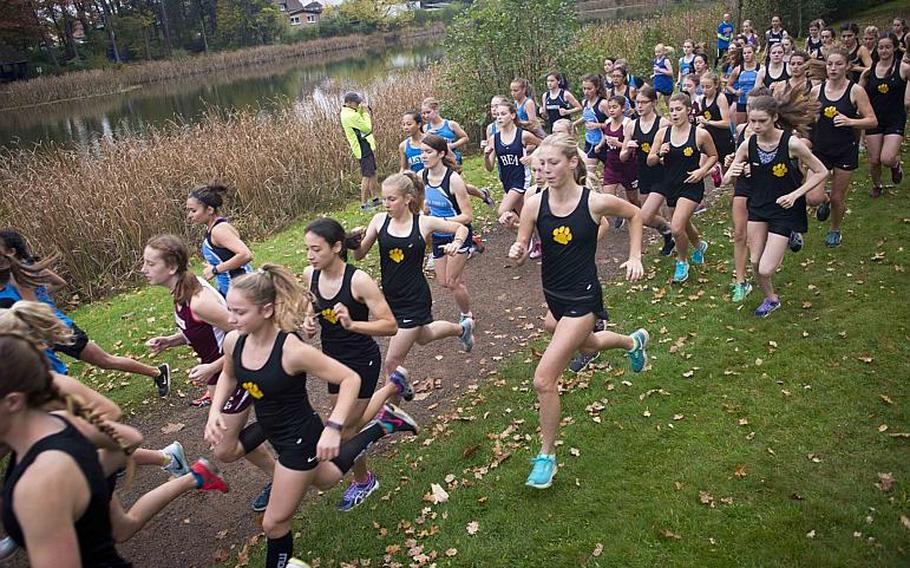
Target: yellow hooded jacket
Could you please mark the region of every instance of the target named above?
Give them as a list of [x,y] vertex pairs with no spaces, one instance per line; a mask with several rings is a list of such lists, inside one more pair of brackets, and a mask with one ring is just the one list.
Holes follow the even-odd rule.
[[372,122],[370,114],[364,109],[355,109],[345,105],[340,112],[340,118],[345,134],[355,158],[359,159],[373,151],[376,147],[376,141],[373,135],[372,128]]

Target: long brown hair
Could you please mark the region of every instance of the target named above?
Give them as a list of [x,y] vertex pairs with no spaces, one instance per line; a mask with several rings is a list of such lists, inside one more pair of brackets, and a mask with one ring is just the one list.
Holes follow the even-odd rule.
[[240,292],[250,301],[260,307],[269,304],[273,306],[273,321],[282,331],[289,332],[297,331],[305,314],[306,303],[306,293],[292,273],[282,266],[272,263],[266,263],[252,273],[245,274],[232,281],[231,289]]
[[25,301],[18,301],[9,309],[0,309],[0,333],[17,333],[29,337],[33,340],[49,345],[57,344],[62,345],[71,345],[74,341],[74,335],[72,329],[62,322],[48,305],[41,302]]
[[49,285],[51,282],[46,270],[54,263],[58,255],[55,254],[48,258],[28,265],[11,254],[0,254],[0,285],[6,285],[12,276],[17,285],[32,289]]
[[749,101],[749,111],[764,111],[774,118],[776,114],[775,126],[787,132],[795,131],[802,137],[807,137],[809,128],[815,121],[819,107],[819,101],[805,96],[799,90],[791,89],[779,98],[772,96],[759,96]]
[[460,170],[448,145],[450,143],[446,139],[436,134],[428,133],[421,138],[421,144],[425,144],[438,153],[442,154],[442,160],[444,165],[449,168],[456,171]]
[[179,305],[188,304],[192,298],[202,287],[196,275],[189,270],[189,252],[184,242],[178,237],[172,234],[163,234],[151,238],[145,246],[157,251],[161,260],[167,267],[176,268],[177,280],[173,292],[174,301]]

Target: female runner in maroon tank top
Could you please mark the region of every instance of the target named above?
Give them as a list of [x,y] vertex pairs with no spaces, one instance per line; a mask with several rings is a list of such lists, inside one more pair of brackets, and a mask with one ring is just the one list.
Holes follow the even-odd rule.
[[[270,480],[273,475],[275,460],[262,443],[258,428],[253,423],[244,431],[249,417],[252,400],[247,392],[238,388],[226,399],[219,401],[213,397],[224,364],[223,338],[232,327],[229,322],[230,316],[223,297],[213,288],[190,271],[188,267],[189,252],[182,240],[173,235],[160,235],[150,239],[144,251],[142,272],[150,283],[168,288],[174,298],[175,316],[179,331],[171,336],[150,338],[146,344],[153,353],[188,343],[203,361],[190,370],[190,379],[206,380],[212,395],[212,405],[205,431],[206,440],[212,443],[215,458],[227,464],[245,458],[263,471]],[[252,505],[257,512],[265,509],[270,488],[268,482]]]

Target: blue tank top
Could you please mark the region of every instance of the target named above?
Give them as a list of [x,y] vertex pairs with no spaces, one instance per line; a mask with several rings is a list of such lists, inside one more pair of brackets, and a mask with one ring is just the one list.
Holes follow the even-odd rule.
[[[210,230],[207,231],[202,244],[202,256],[209,265],[216,266],[221,263],[229,260],[235,256],[234,252],[227,248],[214,245],[211,240],[211,233],[215,226],[226,221],[228,219],[220,218],[215,221]],[[223,296],[226,296],[232,279],[247,273],[252,272],[251,264],[247,263],[240,267],[226,272],[219,273],[215,278],[217,285],[216,287]]]
[[748,70],[742,67],[736,83],[736,89],[742,89],[738,99],[738,103],[745,105],[747,101],[748,94],[755,86],[759,67],[757,64],[754,69]]
[[[12,283],[8,282],[3,288],[0,288],[0,308],[8,308],[22,299],[21,295],[18,290]],[[41,301],[48,304],[55,312],[58,318],[67,323],[68,327],[72,328],[72,321],[58,310],[44,288],[42,287],[36,289],[36,297]],[[51,348],[46,348],[44,352],[50,363],[52,370],[60,374],[68,374],[68,368],[59,358]],[[47,302],[42,298],[42,294],[47,298]]]
[[[596,101],[592,104],[586,98],[582,113],[582,117],[585,123],[604,123],[606,119],[606,115],[598,108],[603,100],[600,96]],[[597,129],[585,129],[585,141],[590,144],[595,145],[599,143],[603,138],[603,131],[598,127]]]
[[[459,215],[461,211],[454,196],[451,192],[450,187],[450,180],[453,170],[447,168],[441,181],[438,185],[434,185],[429,182],[429,170],[423,169],[423,180],[425,187],[425,202],[429,210],[429,214],[434,217],[449,218]],[[434,233],[432,234],[437,237],[445,237],[452,233]]]
[[529,99],[526,97],[524,101],[519,105],[516,100],[516,114],[519,120],[526,122],[530,120],[525,107]]
[[[425,132],[438,135],[445,139],[450,143],[454,143],[457,139],[457,135],[450,126],[448,119],[444,119],[442,127],[434,128],[430,124],[425,125]],[[461,164],[462,162],[462,156],[459,150],[456,149],[451,151],[455,157],[456,163]]]
[[413,172],[418,173],[424,169],[424,166],[420,158],[421,154],[421,150],[411,145],[410,137],[405,140],[404,152],[408,168]]

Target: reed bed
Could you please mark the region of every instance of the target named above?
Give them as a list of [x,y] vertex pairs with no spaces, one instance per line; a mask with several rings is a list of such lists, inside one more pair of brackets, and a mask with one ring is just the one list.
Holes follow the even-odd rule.
[[147,62],[103,69],[81,71],[11,83],[0,91],[0,110],[9,109],[122,92],[146,84],[248,66],[271,64],[279,60],[312,56],[340,51],[373,47],[392,41],[400,43],[441,35],[443,28],[437,25],[427,28],[380,34],[342,36],[289,44],[263,46],[232,51],[226,51],[177,59]]
[[[358,194],[360,174],[339,125],[339,93],[330,92],[326,99],[303,101],[276,113],[248,111],[227,114],[213,110],[200,123],[153,129],[145,135],[103,142],[88,154],[73,149],[55,148],[32,152],[22,150],[0,156],[0,219],[24,233],[42,253],[62,252],[58,267],[82,298],[96,298],[136,283],[143,244],[153,235],[167,231],[184,236],[193,244],[202,238],[199,229],[187,226],[184,210],[186,195],[196,185],[217,179],[234,189],[225,213],[233,218],[246,240],[258,239],[283,228],[303,213]],[[435,92],[436,74],[423,71],[394,76],[371,86],[367,94],[373,103],[380,172],[397,171],[401,114]]]

